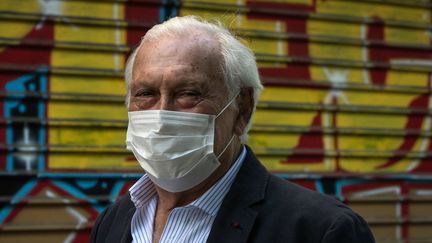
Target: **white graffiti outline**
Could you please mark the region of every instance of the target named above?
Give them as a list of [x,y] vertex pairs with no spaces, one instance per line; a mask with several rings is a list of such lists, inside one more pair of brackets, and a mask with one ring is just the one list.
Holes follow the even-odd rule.
[[[69,214],[70,215],[77,220],[77,223],[75,227],[77,229],[81,229],[83,225],[87,223],[87,218],[78,211],[70,206],[66,206],[66,210]],[[76,233],[74,232],[72,232],[65,238],[64,243],[69,243],[73,241],[76,235]],[[50,190],[47,190],[46,193],[47,197],[52,198],[60,198],[55,193]],[[61,201],[65,203],[66,204],[70,202],[70,200],[65,198],[61,198]]]

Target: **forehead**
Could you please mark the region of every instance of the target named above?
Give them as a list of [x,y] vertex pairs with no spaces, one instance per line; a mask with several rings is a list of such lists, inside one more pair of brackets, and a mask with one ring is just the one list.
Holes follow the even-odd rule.
[[134,63],[133,74],[138,73],[149,68],[159,68],[179,66],[186,66],[194,71],[197,71],[210,73],[221,72],[220,67],[222,59],[219,49],[219,43],[211,36],[209,34],[197,31],[187,35],[162,37],[156,41],[147,42],[143,42],[139,48]]

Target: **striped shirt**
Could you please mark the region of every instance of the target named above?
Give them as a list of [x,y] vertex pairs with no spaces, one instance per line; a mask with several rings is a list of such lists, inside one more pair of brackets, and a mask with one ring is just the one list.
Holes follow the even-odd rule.
[[[242,164],[246,154],[246,149],[243,145],[240,155],[225,175],[201,196],[189,204],[185,206],[175,208],[170,212],[159,242],[163,243],[182,242],[206,242],[208,237],[214,220],[224,198],[228,192]],[[136,208],[131,224],[131,232],[134,243],[143,242],[151,243],[153,239],[153,229],[155,213],[157,205],[157,195],[153,184],[146,174],[129,189],[132,200]]]

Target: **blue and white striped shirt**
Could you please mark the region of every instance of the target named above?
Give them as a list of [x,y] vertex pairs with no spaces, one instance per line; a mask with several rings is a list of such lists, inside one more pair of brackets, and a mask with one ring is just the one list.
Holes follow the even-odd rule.
[[[159,242],[163,243],[182,242],[206,242],[208,237],[214,220],[224,198],[228,192],[243,162],[246,152],[245,146],[243,146],[240,155],[226,174],[201,196],[186,206],[174,208],[170,213],[163,231]],[[151,243],[153,239],[153,229],[155,212],[157,205],[157,197],[155,188],[149,177],[145,174],[129,189],[132,200],[136,207],[136,211],[133,216],[131,224],[131,232],[134,243],[142,242]]]

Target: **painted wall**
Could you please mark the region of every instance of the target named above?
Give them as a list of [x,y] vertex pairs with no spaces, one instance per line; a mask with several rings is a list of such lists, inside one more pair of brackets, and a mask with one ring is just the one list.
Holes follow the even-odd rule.
[[86,242],[92,225],[99,212],[126,191],[143,172],[132,155],[124,148],[127,114],[123,99],[125,92],[122,73],[128,53],[150,27],[172,16],[193,14],[223,21],[255,51],[265,86],[254,120],[249,143],[268,169],[278,175],[310,188],[339,198],[365,217],[370,224],[379,242],[432,242],[432,145],[431,141],[432,25],[432,2],[427,0],[399,1],[355,0],[224,0],[186,1],[160,0],[101,1],[91,0],[1,0],[0,5],[0,152],[0,242]]

